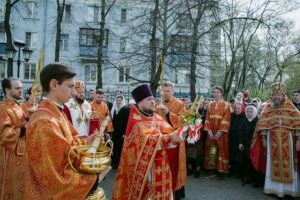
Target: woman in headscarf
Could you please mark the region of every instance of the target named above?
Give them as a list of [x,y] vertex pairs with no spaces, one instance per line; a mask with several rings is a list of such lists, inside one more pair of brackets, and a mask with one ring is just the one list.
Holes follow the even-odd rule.
[[256,124],[258,120],[258,112],[256,107],[252,105],[250,105],[246,107],[246,109],[245,113],[247,118],[244,122],[242,128],[242,135],[240,138],[239,144],[239,148],[242,153],[243,161],[242,159],[243,165],[243,177],[245,177],[245,183],[250,183],[254,181],[255,181],[254,186],[254,187],[258,184],[259,178],[255,178],[255,171],[250,160],[250,155],[249,155],[252,138],[255,130]]
[[239,102],[236,102],[234,106],[234,111],[231,115],[231,120],[229,132],[229,145],[230,171],[230,175],[236,175],[238,178],[240,175],[240,168],[241,158],[239,148],[239,138],[240,138],[242,134],[241,129],[242,131],[242,126],[246,118],[245,115],[245,107],[243,103]]
[[115,104],[116,105],[112,107],[115,109],[111,111],[112,113],[112,120],[114,129],[114,133],[112,135],[112,139],[114,144],[112,160],[112,166],[115,170],[117,168],[120,160],[124,139],[124,135],[126,131],[127,124],[129,115],[129,110],[127,107],[123,96],[119,95],[120,96],[116,96]]

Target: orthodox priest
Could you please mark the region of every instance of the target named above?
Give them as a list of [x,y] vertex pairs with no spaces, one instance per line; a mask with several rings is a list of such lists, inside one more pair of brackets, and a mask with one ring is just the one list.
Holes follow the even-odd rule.
[[[171,81],[166,81],[163,86],[162,99],[162,105],[158,105],[156,110],[158,114],[170,124],[174,128],[181,128],[183,120],[182,116],[186,111],[183,102],[174,97],[174,85]],[[173,190],[175,191],[175,195],[176,199],[185,198],[185,191],[184,187],[186,183],[186,175],[187,177],[186,168],[186,155],[185,144],[186,143],[182,142],[176,145],[170,145],[170,148],[167,149],[169,157],[169,161],[171,164],[172,177],[173,185]]]
[[6,98],[0,103],[0,170],[0,199],[3,200],[9,199],[20,200],[24,199],[24,188],[25,184],[24,177],[26,171],[25,150],[25,126],[27,122],[28,117],[24,111],[19,105],[18,101],[22,99],[23,94],[23,90],[22,83],[16,78],[10,77],[2,80],[2,88]]
[[264,192],[268,194],[274,194],[280,197],[287,195],[294,197],[300,197],[299,162],[297,158],[300,150],[300,113],[290,100],[286,96],[286,84],[281,82],[272,83],[272,99],[265,107],[260,117],[256,127],[256,132],[254,136],[250,152],[250,157],[255,169],[266,174],[265,181]]
[[182,141],[177,135],[176,131],[161,117],[155,113],[155,100],[149,86],[145,84],[137,87],[131,92],[137,104],[131,108],[120,162],[118,170],[112,199],[115,200],[123,200],[158,199],[168,200],[174,199],[172,188],[172,177],[167,150],[168,146],[172,143],[178,143]]
[[73,125],[77,132],[78,132],[79,136],[83,138],[88,136],[89,134],[89,125],[91,113],[91,107],[89,103],[85,100],[85,85],[83,81],[77,80],[75,83],[75,87],[76,93],[73,98],[72,98],[65,104],[69,109],[72,122]]

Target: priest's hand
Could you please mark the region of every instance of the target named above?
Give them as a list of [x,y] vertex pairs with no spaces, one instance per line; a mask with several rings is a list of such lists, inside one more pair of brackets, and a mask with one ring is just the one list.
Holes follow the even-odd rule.
[[91,135],[86,138],[86,142],[88,145],[92,144],[93,141],[95,137],[95,134],[93,134]]
[[210,140],[214,138],[214,136],[212,132],[213,131],[208,131],[208,135],[209,139]]
[[164,117],[165,116],[169,113],[169,109],[164,105],[163,104],[159,106],[160,111],[161,109],[161,113]]
[[296,151],[300,151],[300,138],[298,137],[296,144]]
[[243,144],[239,144],[239,148],[241,152],[242,150],[243,152],[244,148]]
[[173,132],[170,137],[171,138],[171,142],[174,143],[179,143],[183,141],[177,134],[177,132]]
[[215,136],[216,139],[220,139],[218,138],[222,137],[223,133],[222,131],[218,131]]

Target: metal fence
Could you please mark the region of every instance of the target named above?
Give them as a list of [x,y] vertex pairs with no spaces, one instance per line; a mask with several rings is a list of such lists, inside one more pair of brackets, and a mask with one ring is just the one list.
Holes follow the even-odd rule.
[[[111,102],[113,102],[115,98],[115,93],[113,90],[109,90],[109,89],[105,91],[106,95],[107,95],[107,99]],[[175,92],[174,96],[177,98],[181,99],[186,96],[189,96],[190,98],[190,94],[185,92]],[[125,91],[123,91],[123,95],[126,100],[129,101],[131,98],[132,100],[131,92],[129,89]],[[24,90],[23,91],[24,100],[28,99],[29,95],[28,93],[28,89]],[[88,90],[86,90],[85,93],[85,98],[89,100],[90,99],[90,95]],[[199,93],[198,96],[210,97],[211,96],[207,93]],[[5,96],[2,90],[0,90],[0,100],[3,100]],[[157,98],[160,98],[160,94],[158,92],[156,95]]]

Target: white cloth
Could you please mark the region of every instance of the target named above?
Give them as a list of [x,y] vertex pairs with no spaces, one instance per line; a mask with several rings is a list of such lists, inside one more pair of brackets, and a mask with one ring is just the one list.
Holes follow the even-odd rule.
[[122,102],[120,106],[117,106],[116,101],[115,99],[110,113],[111,115],[111,119],[113,119],[115,111],[117,115],[119,111],[119,110],[127,105],[126,104],[126,103],[124,99],[124,95],[123,98]]
[[80,137],[81,136],[88,136],[89,132],[89,121],[91,114],[91,107],[89,103],[85,100],[81,106],[82,106],[82,110],[81,112],[80,105],[74,98],[71,98],[67,104],[66,102],[66,106],[69,108],[72,120],[73,127],[76,129]]
[[291,183],[286,183],[276,182],[271,180],[271,166],[270,145],[270,133],[268,129],[267,132],[267,157],[266,174],[265,181],[264,192],[268,194],[275,194],[280,197],[284,197],[284,195],[289,195],[295,197],[300,197],[300,183],[298,173],[294,168],[294,164],[293,145],[292,136],[290,132],[290,141],[291,149],[290,153],[292,162],[291,164],[292,168],[292,172],[293,182]]

